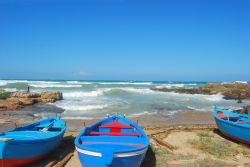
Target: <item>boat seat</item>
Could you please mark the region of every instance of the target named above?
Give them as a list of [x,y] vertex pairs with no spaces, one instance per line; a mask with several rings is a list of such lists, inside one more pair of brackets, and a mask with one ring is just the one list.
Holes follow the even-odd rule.
[[141,134],[137,133],[128,133],[114,132],[101,132],[91,131],[90,134],[93,135],[101,135],[116,136],[141,136]]
[[217,112],[218,117],[224,119],[224,118],[231,119],[235,119],[240,117],[237,116],[231,116],[225,115],[221,112]]
[[109,128],[111,133],[120,133],[121,131],[121,129],[134,129],[134,127],[120,122],[116,121],[112,122],[107,124],[101,125],[97,128]]
[[123,129],[121,128],[126,129],[132,129],[135,127],[128,125],[127,125],[117,121],[109,123],[108,124],[100,125],[99,128],[116,128]]
[[99,145],[103,144],[104,145],[108,144],[111,145],[118,145],[133,146],[137,146],[138,147],[143,146],[143,144],[137,143],[132,143],[118,142],[83,142],[80,144],[85,145],[93,145],[94,144]]

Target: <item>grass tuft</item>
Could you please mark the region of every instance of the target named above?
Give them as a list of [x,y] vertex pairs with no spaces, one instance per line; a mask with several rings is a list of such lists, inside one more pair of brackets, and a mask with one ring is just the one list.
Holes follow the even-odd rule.
[[232,167],[235,165],[231,165],[216,161],[216,160],[205,159],[203,160],[198,160],[194,162],[196,163],[192,166],[197,167],[226,167],[224,166],[228,167]]
[[213,140],[213,137],[215,136],[208,134],[210,133],[205,132],[201,132],[197,134],[199,138],[199,139],[188,140],[188,143],[195,147],[196,148],[206,153],[208,153],[215,156],[220,158],[230,156],[237,155],[238,151],[236,149],[232,148],[232,146],[228,143]]

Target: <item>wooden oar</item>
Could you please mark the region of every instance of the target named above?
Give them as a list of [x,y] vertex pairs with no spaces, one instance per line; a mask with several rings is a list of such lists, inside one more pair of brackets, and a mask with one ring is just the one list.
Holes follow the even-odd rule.
[[55,121],[53,121],[47,126],[49,127],[46,127],[41,130],[42,132],[46,132],[54,125]]
[[15,140],[12,138],[0,138],[0,141],[5,142],[7,142],[11,140]]

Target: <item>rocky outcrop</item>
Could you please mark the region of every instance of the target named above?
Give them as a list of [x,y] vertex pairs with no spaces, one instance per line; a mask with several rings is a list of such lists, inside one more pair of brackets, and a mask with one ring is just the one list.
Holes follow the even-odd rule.
[[23,105],[22,104],[18,99],[7,99],[5,100],[0,100],[0,111],[11,110],[18,109],[22,108]]
[[38,93],[20,92],[14,92],[8,98],[4,100],[0,100],[0,111],[11,110],[19,109],[23,107],[28,105],[32,105],[36,103],[52,103],[63,99],[63,96],[61,92],[48,92]]
[[185,94],[204,94],[208,95],[221,94],[224,96],[224,99],[232,100],[230,99],[236,100],[240,103],[242,100],[246,99],[250,99],[250,84],[235,83],[231,84],[212,83],[209,84],[204,86],[191,88],[152,88],[152,90],[166,92],[187,93]]

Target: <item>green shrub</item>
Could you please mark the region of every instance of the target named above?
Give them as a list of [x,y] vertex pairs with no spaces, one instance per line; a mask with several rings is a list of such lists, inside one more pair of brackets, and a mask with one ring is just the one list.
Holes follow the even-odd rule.
[[3,90],[0,90],[0,99],[6,99],[10,97],[11,93],[12,92],[7,92]]

